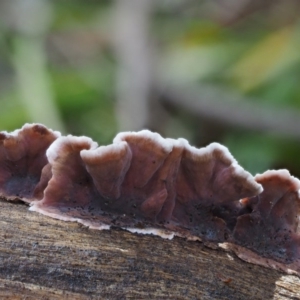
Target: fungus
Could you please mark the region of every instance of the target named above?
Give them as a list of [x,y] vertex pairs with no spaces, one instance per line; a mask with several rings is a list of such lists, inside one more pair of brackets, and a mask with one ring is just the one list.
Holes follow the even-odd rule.
[[[268,171],[261,175],[257,175],[255,178],[263,187],[264,191],[260,194],[254,197],[240,200],[252,212],[241,215],[237,218],[237,222],[233,232],[233,242],[253,251],[256,255],[249,254],[241,248],[236,249],[237,254],[247,260],[253,262],[268,266],[269,265],[276,264],[281,269],[286,271],[293,270],[300,271],[300,237],[299,233],[300,229],[299,224],[300,202],[299,194],[300,182],[297,178],[291,176],[287,170],[281,170],[277,171]],[[270,261],[270,259],[276,262]]]
[[75,220],[92,227],[113,225],[132,230],[149,230],[158,229],[158,234],[166,235],[165,230],[174,231],[185,237],[197,237],[206,241],[220,242],[225,240],[230,233],[226,225],[226,221],[214,214],[215,209],[229,204],[238,206],[241,197],[257,195],[261,190],[261,186],[255,181],[251,175],[240,167],[225,147],[215,143],[201,149],[197,149],[189,145],[186,140],[163,139],[159,134],[144,130],[136,133],[130,132],[117,134],[112,145],[98,147],[89,138],[68,136],[59,138],[47,149],[47,157],[53,173],[44,192],[43,200],[34,202],[31,209],[64,220]]
[[60,132],[55,132],[39,124],[25,124],[21,129],[8,133],[4,131],[0,133],[0,196],[11,200],[20,199],[26,202],[30,202],[35,199],[41,197],[40,191],[45,186],[45,182],[50,177],[49,173],[50,169],[46,167],[47,163],[46,151],[55,139],[60,136]]
[[19,199],[30,203],[30,209],[55,218],[67,221],[77,221],[92,228],[105,229],[112,227],[119,227],[133,232],[159,235],[165,238],[171,238],[175,235],[192,240],[200,240],[212,247],[218,246],[232,250],[244,260],[300,274],[299,197],[300,181],[289,174],[286,170],[270,171],[254,177],[240,166],[225,147],[215,142],[198,150],[183,139],[164,139],[159,134],[144,130],[137,132],[126,132],[118,134],[111,145],[100,147],[88,137],[62,136],[39,124],[27,125],[11,134],[4,132],[0,134],[0,186],[1,196],[8,199]]

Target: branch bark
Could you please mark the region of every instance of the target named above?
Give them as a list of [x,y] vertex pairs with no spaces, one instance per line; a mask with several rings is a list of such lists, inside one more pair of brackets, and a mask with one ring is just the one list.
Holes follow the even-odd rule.
[[28,211],[26,205],[0,201],[0,299],[86,299],[231,299],[300,299],[300,279],[295,276],[282,274],[277,271],[246,263],[232,255],[221,250],[206,249],[200,242],[189,242],[183,239],[166,240],[153,236],[141,236],[118,230],[101,231],[91,230],[77,224],[59,221]]

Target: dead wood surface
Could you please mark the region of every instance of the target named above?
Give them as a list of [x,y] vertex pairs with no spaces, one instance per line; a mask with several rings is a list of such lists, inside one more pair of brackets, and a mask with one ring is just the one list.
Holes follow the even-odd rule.
[[296,276],[288,275],[269,269],[244,262],[234,256],[221,250],[208,249],[198,242],[189,242],[183,239],[164,240],[160,237],[136,235],[120,230],[99,231],[88,229],[76,223],[65,222],[52,219],[30,211],[26,205],[19,203],[11,203],[0,200],[0,299],[192,299],[300,299],[300,279]]

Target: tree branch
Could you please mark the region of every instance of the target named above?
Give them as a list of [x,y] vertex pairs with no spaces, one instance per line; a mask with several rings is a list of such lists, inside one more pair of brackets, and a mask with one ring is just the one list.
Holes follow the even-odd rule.
[[300,112],[286,108],[281,109],[259,104],[257,99],[245,99],[240,96],[217,87],[203,84],[198,87],[175,86],[156,82],[156,89],[160,91],[162,102],[181,108],[193,115],[204,120],[216,121],[227,126],[252,130],[275,135],[292,138],[300,140]]
[[28,211],[28,206],[0,201],[0,275],[0,298],[17,299],[86,299],[198,299],[206,300],[217,299],[240,299],[298,299],[300,292],[300,279],[296,276],[280,274],[280,272],[244,262],[232,255],[221,250],[206,249],[200,242],[190,242],[180,238],[165,240],[158,237],[138,235],[119,230],[100,231],[88,229],[75,223],[63,222]]

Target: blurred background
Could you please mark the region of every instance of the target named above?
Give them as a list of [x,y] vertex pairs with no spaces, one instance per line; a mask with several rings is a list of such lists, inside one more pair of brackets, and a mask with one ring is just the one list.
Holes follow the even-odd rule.
[[148,128],[169,137],[184,137],[197,147],[216,141],[226,145],[242,166],[254,174],[270,168],[288,168],[292,174],[300,178],[300,0],[117,0],[113,1],[79,0],[65,1],[51,0],[0,0],[0,130],[10,131],[20,127],[26,122],[41,122],[53,129],[76,135],[88,135],[100,144],[109,144],[118,131]]

